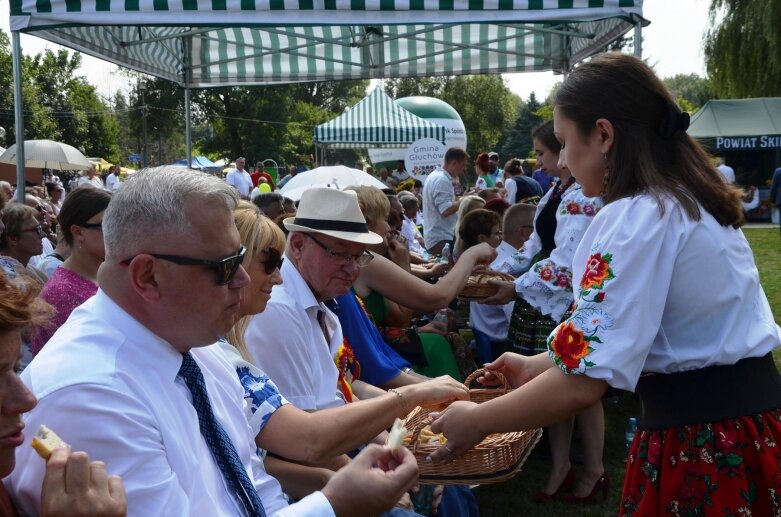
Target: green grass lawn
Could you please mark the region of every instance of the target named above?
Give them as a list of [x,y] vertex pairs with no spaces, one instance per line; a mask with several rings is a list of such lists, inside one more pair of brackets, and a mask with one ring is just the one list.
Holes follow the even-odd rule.
[[[535,504],[532,500],[533,495],[542,485],[547,477],[549,462],[547,455],[547,444],[541,441],[528,460],[522,472],[512,480],[501,484],[481,486],[475,489],[483,517],[529,516],[556,517],[584,516],[605,517],[618,515],[619,502],[624,472],[625,445],[624,440],[624,428],[629,417],[639,415],[639,405],[630,394],[625,393],[615,402],[604,401],[606,424],[604,461],[611,480],[608,501],[589,506],[574,506],[559,502],[540,505]],[[745,233],[752,247],[762,283],[777,322],[781,322],[781,241],[778,228],[747,228]],[[781,348],[774,353],[777,365],[781,368]],[[576,473],[581,465],[575,464]]]

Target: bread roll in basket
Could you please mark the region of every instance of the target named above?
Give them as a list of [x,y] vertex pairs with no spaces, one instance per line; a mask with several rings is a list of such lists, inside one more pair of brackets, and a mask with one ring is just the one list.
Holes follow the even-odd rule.
[[489,280],[514,281],[514,277],[508,274],[491,270],[487,270],[470,275],[467,283],[458,296],[462,300],[481,300],[497,293],[498,287],[489,283]]

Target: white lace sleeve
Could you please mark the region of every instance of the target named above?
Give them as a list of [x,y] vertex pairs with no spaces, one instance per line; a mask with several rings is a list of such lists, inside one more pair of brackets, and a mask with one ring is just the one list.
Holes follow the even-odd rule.
[[528,303],[556,321],[560,320],[573,303],[572,284],[572,263],[575,252],[586,230],[603,204],[601,198],[589,198],[584,196],[579,185],[575,184],[566,191],[556,214],[557,224],[555,239],[556,247],[548,258],[535,262],[528,271],[516,280],[516,290]]

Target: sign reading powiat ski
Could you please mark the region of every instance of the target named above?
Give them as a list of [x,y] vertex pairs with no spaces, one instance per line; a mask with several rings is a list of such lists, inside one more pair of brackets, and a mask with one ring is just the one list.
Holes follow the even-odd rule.
[[744,149],[748,150],[755,149],[772,149],[781,148],[781,135],[761,135],[763,136],[741,137],[714,137],[715,147],[718,149],[730,150],[731,149]]

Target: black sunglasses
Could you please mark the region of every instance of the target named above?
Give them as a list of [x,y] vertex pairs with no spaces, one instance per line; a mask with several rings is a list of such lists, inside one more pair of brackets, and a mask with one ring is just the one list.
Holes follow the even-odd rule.
[[[242,245],[237,254],[218,260],[211,260],[194,258],[182,256],[161,254],[155,254],[149,253],[149,255],[158,259],[165,260],[180,265],[198,265],[203,266],[214,271],[216,276],[215,278],[217,285],[224,285],[230,283],[237,273],[247,249]],[[119,265],[128,266],[135,256],[121,261]]]
[[86,223],[76,226],[79,226],[87,229],[91,229],[102,230],[102,222],[98,223]]
[[265,273],[269,275],[273,273],[277,269],[281,268],[284,261],[284,259],[281,254],[277,249],[271,247],[267,249],[262,252],[266,254],[266,260],[260,262],[263,264]]

